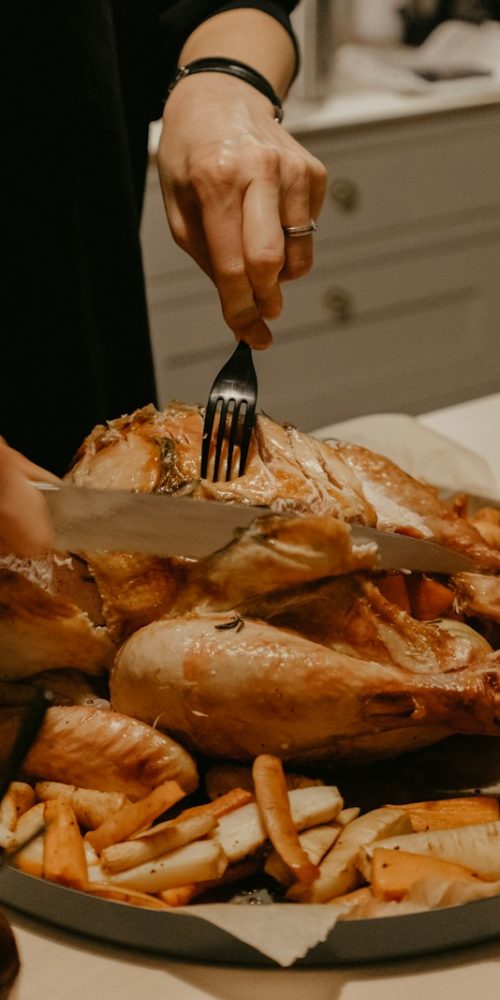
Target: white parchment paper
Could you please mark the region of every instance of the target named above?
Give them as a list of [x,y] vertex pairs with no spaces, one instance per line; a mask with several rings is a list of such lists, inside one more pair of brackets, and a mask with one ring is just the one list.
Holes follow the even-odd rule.
[[256,949],[283,967],[289,967],[298,959],[303,957],[312,947],[325,940],[335,925],[341,911],[340,907],[328,904],[320,905],[298,904],[230,905],[226,904],[191,905],[185,912],[204,919]]

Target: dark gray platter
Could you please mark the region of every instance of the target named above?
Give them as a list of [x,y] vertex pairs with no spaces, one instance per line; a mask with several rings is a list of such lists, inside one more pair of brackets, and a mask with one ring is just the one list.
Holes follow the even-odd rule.
[[[182,960],[270,967],[276,964],[248,945],[194,915],[154,911],[108,901],[50,883],[5,866],[0,872],[0,899],[5,905],[63,929],[106,942]],[[500,896],[462,906],[412,915],[337,923],[325,941],[312,949],[295,965],[303,967],[330,967],[423,955],[500,938]],[[260,910],[255,907],[256,920]]]

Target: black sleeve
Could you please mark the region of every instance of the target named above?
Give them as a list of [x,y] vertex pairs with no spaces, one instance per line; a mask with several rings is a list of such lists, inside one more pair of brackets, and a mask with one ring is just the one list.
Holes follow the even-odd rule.
[[234,0],[224,3],[211,0],[177,0],[173,3],[159,0],[160,45],[161,43],[163,100],[166,94],[167,87],[175,72],[179,55],[186,40],[199,24],[215,15],[229,10],[243,8],[253,8],[265,12],[281,23],[292,39],[295,51],[295,60],[294,77],[297,73],[299,62],[299,52],[297,42],[291,24],[289,16],[300,0]]

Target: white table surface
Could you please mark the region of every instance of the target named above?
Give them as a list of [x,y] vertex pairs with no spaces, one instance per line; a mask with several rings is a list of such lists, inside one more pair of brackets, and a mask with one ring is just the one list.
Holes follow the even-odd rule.
[[[271,1000],[421,1000],[480,1000],[497,1000],[500,995],[500,940],[429,957],[359,967],[327,970],[269,970],[229,968],[169,961],[100,944],[55,930],[10,911],[9,915],[16,934],[22,965],[14,1000],[141,1000],[146,996],[176,1000],[255,1000],[256,995]],[[500,482],[500,450],[498,440],[500,424],[500,394],[430,413],[421,418],[427,426],[477,451],[485,457]]]

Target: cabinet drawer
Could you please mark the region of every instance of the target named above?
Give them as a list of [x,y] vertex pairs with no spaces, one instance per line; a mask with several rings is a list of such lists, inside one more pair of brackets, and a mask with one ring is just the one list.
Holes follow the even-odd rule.
[[[297,339],[305,335],[306,330],[325,326],[329,329],[344,328],[355,322],[365,322],[383,310],[407,309],[417,299],[456,291],[453,273],[447,254],[435,254],[432,260],[425,253],[418,267],[414,267],[414,253],[386,254],[384,258],[376,257],[371,263],[343,264],[323,254],[311,273],[302,280],[288,283],[283,287],[284,305],[280,318],[271,324],[276,341]],[[152,332],[156,353],[176,359],[176,364],[187,363],[201,354],[210,356],[213,350],[227,350],[231,335],[224,322],[216,290],[210,285],[205,292],[194,291],[190,296],[180,294],[174,301],[169,298],[159,299],[150,306]],[[468,273],[463,276],[464,282],[469,280]]]
[[312,329],[307,337],[276,345],[273,355],[265,358],[258,364],[260,406],[277,419],[291,421],[306,431],[333,422],[371,413],[384,412],[421,413],[498,390],[500,383],[498,368],[493,369],[491,349],[487,355],[477,345],[484,339],[477,335],[483,303],[470,287],[460,300],[445,296],[373,317],[369,322],[354,322],[344,330]]
[[[328,189],[316,239],[320,243],[332,238],[339,241],[391,232],[394,227],[423,225],[456,216],[464,218],[470,213],[500,211],[500,187],[498,183],[500,160],[500,111],[490,110],[484,119],[478,112],[467,120],[452,120],[384,126],[372,131],[365,128],[362,134],[346,137],[334,132],[325,144],[304,140],[327,167],[329,178]],[[479,116],[481,125],[474,123]]]
[[[480,272],[480,262],[490,246],[495,246],[500,259],[500,233],[494,233],[491,237],[471,239],[458,250],[453,242],[444,242],[436,247],[427,245],[417,251],[411,249],[378,255],[372,259],[363,258],[359,263],[343,263],[324,254],[307,278],[283,285],[284,305],[280,318],[271,324],[276,343],[298,339],[311,328],[348,329],[353,325],[371,322],[375,317],[408,310],[444,296],[462,298],[469,288],[483,283],[484,277]],[[154,311],[154,327],[163,330],[161,336],[168,339],[169,351],[187,357],[216,347],[227,348],[229,332],[223,320],[216,291],[210,286],[205,293],[178,300],[174,321],[171,303],[158,303]],[[490,278],[495,283],[495,269]]]
[[[499,389],[500,381],[500,344],[496,330],[500,304],[500,288],[496,279],[500,243],[479,243],[453,251],[433,248],[419,255],[352,268],[335,275],[352,306],[345,315],[333,315],[327,299],[330,287],[324,275],[306,280],[302,285],[301,324],[297,320],[300,283],[289,286],[286,314],[277,324],[273,349],[254,355],[259,379],[259,406],[278,419],[291,421],[306,429],[364,413],[397,410],[413,414]],[[160,326],[153,322],[158,379],[162,403],[176,397],[193,403],[204,402],[213,378],[231,350],[231,336],[222,323],[217,305],[212,299],[188,305],[174,313],[163,312]]]

